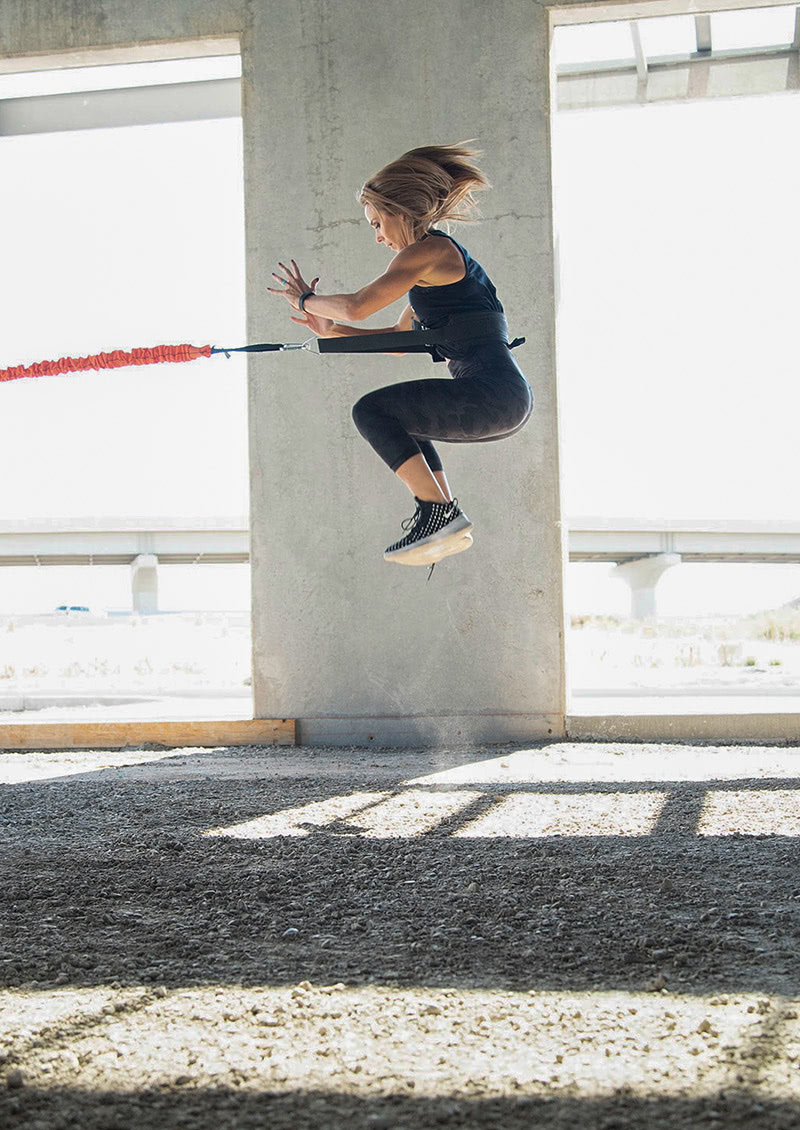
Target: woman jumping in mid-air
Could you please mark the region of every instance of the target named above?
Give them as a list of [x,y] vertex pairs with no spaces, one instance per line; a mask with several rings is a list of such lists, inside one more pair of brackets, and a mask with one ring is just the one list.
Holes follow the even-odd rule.
[[[501,439],[516,433],[528,420],[534,403],[530,386],[514,360],[499,321],[486,313],[502,314],[503,308],[486,273],[461,245],[433,225],[446,221],[470,219],[475,206],[473,191],[488,187],[487,179],[475,163],[477,152],[466,145],[421,146],[387,165],[367,181],[357,196],[378,241],[396,253],[384,274],[352,294],[316,294],[317,278],[307,285],[294,259],[274,275],[284,288],[269,291],[284,296],[301,316],[292,318],[323,338],[412,330],[416,321],[427,330],[453,329],[453,339],[436,347],[454,379],[424,379],[390,385],[367,394],[354,405],[353,416],[358,430],[416,497],[416,513],[403,524],[408,533],[384,551],[385,560],[412,565],[427,565],[470,547],[472,524],[453,497],[433,441],[468,443]],[[380,330],[360,328],[337,321],[359,322],[408,294],[408,304],[394,327]]]

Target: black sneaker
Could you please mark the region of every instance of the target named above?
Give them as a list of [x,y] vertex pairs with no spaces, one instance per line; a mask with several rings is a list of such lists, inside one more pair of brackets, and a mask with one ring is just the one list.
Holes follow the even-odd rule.
[[413,516],[402,523],[403,529],[408,531],[406,536],[386,549],[384,559],[395,563],[411,565],[430,565],[445,557],[468,549],[472,543],[472,523],[459,508],[456,500],[444,503],[429,502],[416,499],[416,510]]

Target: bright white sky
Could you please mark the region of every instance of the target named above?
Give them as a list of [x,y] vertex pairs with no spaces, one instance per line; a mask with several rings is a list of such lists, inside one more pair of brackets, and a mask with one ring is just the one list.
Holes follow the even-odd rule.
[[[244,226],[241,122],[222,120],[0,138],[0,215],[4,215],[0,308],[2,320],[2,366],[158,343],[245,344]],[[235,354],[188,363],[0,383],[3,441],[0,445],[0,513],[5,519],[94,515],[239,516],[248,512],[245,361]],[[93,567],[22,569],[0,569],[0,611],[46,610],[66,602],[113,608],[131,607],[128,568]],[[249,571],[246,566],[214,566],[204,570],[172,565],[159,571],[159,604],[161,608],[249,607]]]
[[798,518],[796,486],[800,469],[796,423],[800,415],[797,336],[800,229],[793,219],[800,191],[800,95],[789,95],[561,114],[556,120],[555,138],[557,227],[562,275],[559,339],[560,390],[565,452],[565,502],[567,514],[626,514],[644,516],[786,519]]
[[[554,121],[554,184],[561,281],[558,335],[564,502],[567,515],[793,520],[798,517],[800,387],[796,328],[799,299],[800,230],[793,218],[800,190],[800,94],[790,94],[560,114]],[[663,614],[770,607],[800,595],[800,567],[727,566],[671,569],[659,583],[659,609]],[[570,567],[570,606],[576,611],[626,612],[628,589],[600,567]]]
[[[559,369],[566,515],[791,519],[797,517],[798,447],[795,434],[800,405],[797,356],[800,168],[800,94],[560,114],[554,122],[554,171],[560,268]],[[241,123],[229,120],[0,138],[0,213],[5,217],[0,297],[3,325],[1,366],[160,342],[241,344],[245,342]],[[246,402],[243,361],[218,358],[188,364],[0,384],[4,428],[0,454],[0,514],[7,518],[95,515],[238,515],[247,513]],[[685,566],[666,575],[659,589],[663,613],[708,608],[746,598],[740,568],[708,566],[699,585]],[[603,570],[603,585],[576,583],[571,602],[575,611],[609,611],[627,606],[626,590]],[[761,567],[768,588],[747,588],[758,608],[800,594],[800,571]],[[3,569],[5,600],[21,600],[26,582]],[[61,590],[54,603],[86,601],[86,596]],[[503,263],[488,264],[503,294]],[[84,587],[94,569],[74,571]]]
[[[241,124],[236,120],[222,120],[0,138],[0,214],[9,219],[3,230],[4,271],[0,274],[3,366],[158,343],[245,344]],[[0,514],[7,518],[95,515],[236,515],[247,513],[247,452],[244,362],[217,357],[174,366],[164,365],[75,376],[20,380],[1,386],[5,438],[0,450]]]

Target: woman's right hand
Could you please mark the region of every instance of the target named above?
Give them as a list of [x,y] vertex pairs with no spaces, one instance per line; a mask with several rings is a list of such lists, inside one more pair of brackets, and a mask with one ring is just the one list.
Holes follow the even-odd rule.
[[333,319],[325,318],[307,311],[299,316],[292,315],[291,320],[297,324],[304,325],[314,334],[319,337],[327,337],[335,323]]

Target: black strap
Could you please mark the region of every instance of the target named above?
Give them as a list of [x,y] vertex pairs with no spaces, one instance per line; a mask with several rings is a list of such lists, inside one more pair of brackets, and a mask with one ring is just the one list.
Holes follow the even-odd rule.
[[211,354],[223,353],[228,355],[232,352],[253,352],[280,351],[285,347],[280,343],[263,343],[238,347],[211,347]]
[[524,338],[518,338],[509,344],[507,323],[504,313],[497,311],[484,311],[476,313],[451,317],[446,325],[433,329],[422,327],[409,331],[369,334],[319,339],[318,346],[321,354],[334,353],[374,353],[378,352],[417,353],[430,353],[435,360],[443,360],[437,346],[466,344],[470,342],[499,340],[513,348],[523,343]]
[[320,338],[318,342],[319,352],[326,354],[400,352],[405,353],[430,353],[434,345],[423,331],[409,331],[350,336],[338,338]]
[[[369,353],[428,353],[434,361],[444,361],[445,357],[438,347],[484,341],[501,341],[512,349],[524,343],[525,337],[516,338],[509,343],[506,317],[501,311],[483,311],[467,315],[452,316],[445,326],[433,329],[424,327],[418,322],[414,322],[415,329],[408,331],[369,334],[316,339],[320,354]],[[233,352],[262,352],[306,349],[312,339],[308,342],[298,343],[264,343],[235,347],[211,347],[212,354],[224,353],[227,357]]]

